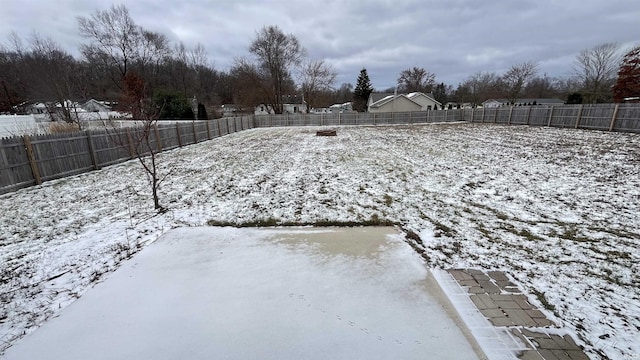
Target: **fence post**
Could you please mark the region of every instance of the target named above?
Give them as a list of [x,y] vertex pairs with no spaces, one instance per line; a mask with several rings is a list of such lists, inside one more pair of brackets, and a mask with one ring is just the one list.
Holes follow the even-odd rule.
[[612,117],[611,122],[609,128],[610,133],[612,131],[613,131],[619,108],[619,104],[616,104],[615,107]]
[[500,108],[496,107],[495,110],[494,117],[494,121],[492,122],[497,123],[498,114],[498,110],[500,110]]
[[474,118],[475,108],[471,108],[471,121],[469,122],[473,123],[474,122]]
[[341,115],[339,111],[338,114],[338,125],[341,125]]
[[374,111],[373,116],[373,125],[376,126],[376,114]]
[[409,124],[412,124],[412,111],[410,111],[409,114]]
[[155,132],[157,148],[158,152],[162,152],[162,141],[160,135],[159,129],[158,128],[157,123],[154,123],[154,132]]
[[529,106],[527,116],[527,120],[526,125],[529,125],[530,123],[530,118],[533,106]]
[[233,125],[234,123],[234,133],[237,133],[238,132],[237,127],[237,118],[234,118]]
[[208,140],[211,140],[210,122],[209,120],[206,120],[205,123],[207,132],[207,136]]
[[511,123],[513,110],[513,106],[511,107],[510,108],[509,115],[507,123],[509,126]]
[[88,148],[91,160],[93,165],[93,169],[96,170],[98,169],[97,161],[96,160],[96,156],[94,148],[94,146],[90,130],[86,130],[85,132],[87,139]]
[[485,115],[485,108],[483,107],[482,111],[482,115],[481,122],[484,123]]
[[192,121],[192,127],[194,139],[194,144],[197,144],[198,142],[196,130],[195,125],[195,121]]
[[217,126],[218,132],[218,137],[221,137],[222,136],[220,124],[220,119],[216,119]]
[[548,123],[547,127],[550,127],[551,125],[554,109],[554,107],[552,104],[550,111],[549,117],[548,119]]
[[179,147],[182,147],[181,135],[180,134],[179,123],[176,122],[175,124],[176,126],[176,130],[178,142]]
[[23,140],[29,161],[33,177],[37,185],[41,185],[42,181],[37,164],[30,139],[28,135],[24,135]]
[[127,128],[127,136],[129,148],[130,156],[131,159],[135,158],[135,151],[132,137],[131,133],[130,128]]
[[[578,112],[576,120],[576,124],[575,127],[577,128],[581,119],[582,114],[584,105],[582,104],[581,104]],[[564,128],[564,123],[563,126]]]
[[448,122],[447,121],[448,110],[445,110],[445,113],[444,122]]

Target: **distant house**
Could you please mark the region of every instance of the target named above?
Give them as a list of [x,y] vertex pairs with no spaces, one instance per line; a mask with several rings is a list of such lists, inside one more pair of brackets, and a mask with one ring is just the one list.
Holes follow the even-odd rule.
[[483,102],[482,105],[483,108],[494,108],[501,107],[506,105],[507,101],[506,99],[502,99],[498,100],[494,99],[490,99]]
[[335,104],[331,105],[329,109],[331,113],[336,113],[351,112],[353,111],[352,102],[348,102],[340,104]]
[[260,104],[256,106],[254,111],[254,115],[271,115],[276,113],[270,105]]
[[[282,97],[283,114],[307,113],[307,104],[302,96],[294,95],[286,95]],[[260,104],[255,107],[254,114],[257,115],[264,115],[275,114],[274,109],[270,105]]]
[[511,104],[508,99],[490,99],[483,102],[482,105],[485,108],[492,108],[512,105],[515,106],[545,105],[563,105],[564,101],[560,99],[554,98],[523,98],[521,99],[517,99],[515,103]]
[[24,113],[29,114],[43,114],[47,113],[47,105],[41,102],[36,102],[38,103],[27,104],[24,108]]
[[287,114],[288,113],[307,113],[307,104],[304,100],[304,97],[296,95],[287,95],[283,97],[283,113]]
[[112,110],[110,106],[109,106],[104,102],[98,101],[94,99],[91,99],[84,103],[85,104],[80,105],[81,108],[88,112],[107,112]]
[[373,93],[370,96],[367,103],[368,112],[397,112],[420,111],[424,111],[442,107],[441,103],[434,99],[432,94],[426,94],[417,92],[407,94]]
[[233,104],[224,104],[220,106],[220,112],[222,115],[222,117],[231,117],[236,115],[238,110],[238,108]]
[[314,114],[326,114],[331,113],[331,110],[332,109],[324,107],[326,108],[314,108],[310,109],[309,113]]

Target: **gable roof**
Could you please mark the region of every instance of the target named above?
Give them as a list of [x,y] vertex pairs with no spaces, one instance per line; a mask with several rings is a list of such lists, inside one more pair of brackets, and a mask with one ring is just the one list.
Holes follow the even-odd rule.
[[375,97],[373,93],[370,96],[369,107],[376,108],[383,106],[387,103],[395,98],[403,97],[412,102],[415,103],[421,107],[425,106],[424,104],[419,102],[418,98],[423,97],[441,106],[441,103],[435,100],[432,93],[427,94],[419,92],[415,92],[407,94],[399,94],[395,95],[392,93],[376,93]]
[[422,105],[411,98],[404,94],[399,94],[395,97],[392,93],[391,95],[385,97],[369,105],[369,107],[373,108],[377,108],[381,107],[397,98],[404,98],[413,103],[414,103],[420,107],[422,107]]
[[420,97],[424,97],[434,102],[439,105],[441,105],[441,103],[435,99],[435,98],[433,94],[434,93],[411,92],[413,93],[406,94],[408,95],[406,96],[412,99],[415,99]]
[[[526,103],[532,103],[536,102],[536,104],[564,104],[563,100],[555,98],[523,98],[519,99],[516,99],[515,104]],[[511,101],[507,99],[489,99],[481,103],[483,104],[492,103],[492,102],[504,104],[507,104]]]
[[372,104],[379,101],[384,98],[389,97],[387,96],[392,96],[395,94],[393,93],[371,93],[369,97],[369,103]]
[[301,104],[299,105],[306,104],[306,103],[303,96],[293,95],[283,95],[282,98],[282,103],[285,104]]

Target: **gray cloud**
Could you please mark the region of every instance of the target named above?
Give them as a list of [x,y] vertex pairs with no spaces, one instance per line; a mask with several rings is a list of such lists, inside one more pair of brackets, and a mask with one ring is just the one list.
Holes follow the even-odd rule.
[[[455,85],[477,71],[504,72],[510,65],[525,61],[538,61],[540,72],[555,76],[565,76],[569,74],[573,60],[580,50],[605,42],[617,42],[627,47],[640,42],[640,2],[625,0],[548,0],[528,1],[497,0],[489,1],[465,0],[438,1],[402,0],[337,0],[319,1],[249,0],[245,1],[199,0],[178,2],[140,0],[124,2],[136,22],[143,27],[164,33],[174,42],[183,41],[188,47],[203,43],[216,67],[225,70],[231,66],[235,57],[248,55],[247,49],[257,30],[267,25],[278,25],[284,32],[295,34],[312,58],[324,58],[339,71],[338,85],[343,82],[355,83],[360,68],[367,68],[374,87],[381,89],[393,86],[400,71],[413,66],[423,67],[437,75],[437,81]],[[13,30],[24,37],[35,31],[53,38],[75,55],[82,39],[78,34],[76,16],[89,16],[97,9],[107,9],[113,3],[106,0],[88,2],[80,0],[24,0],[3,6],[0,27],[0,42]]]

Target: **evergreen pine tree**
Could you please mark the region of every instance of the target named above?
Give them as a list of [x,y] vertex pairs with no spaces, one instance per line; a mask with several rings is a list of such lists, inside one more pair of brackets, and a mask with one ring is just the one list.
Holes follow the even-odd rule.
[[204,105],[205,104],[199,103],[198,104],[197,116],[198,120],[208,120],[208,117],[206,109]]
[[353,99],[353,109],[359,112],[365,112],[367,109],[367,102],[370,95],[373,91],[373,88],[367,73],[367,71],[364,67],[360,72],[358,77],[356,86],[354,90]]
[[581,93],[574,92],[574,93],[569,94],[567,100],[566,104],[582,104],[583,102],[583,97]]

